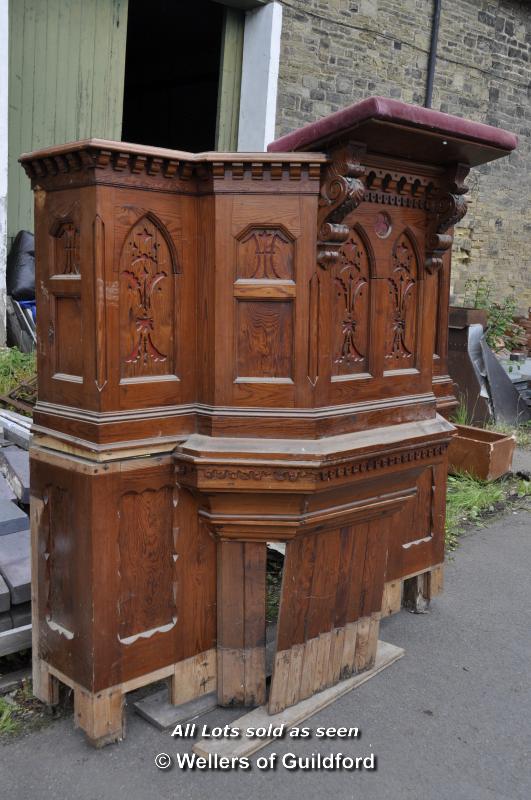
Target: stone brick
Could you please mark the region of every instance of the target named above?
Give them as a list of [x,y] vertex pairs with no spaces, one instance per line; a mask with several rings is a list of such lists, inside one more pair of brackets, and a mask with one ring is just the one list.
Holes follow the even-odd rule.
[[31,623],[31,602],[26,602],[11,607],[10,612],[13,628],[17,628]]
[[15,533],[27,529],[29,522],[27,514],[24,512],[10,500],[0,499],[0,536]]
[[0,612],[4,612],[9,610],[10,606],[10,593],[8,588],[4,580],[0,574]]
[[16,500],[16,497],[12,489],[5,479],[1,474],[0,477],[0,500],[10,500],[8,501]]
[[29,504],[29,488],[30,484],[29,469],[29,452],[15,446],[11,446],[0,449],[0,470],[13,490],[18,499],[25,504]]
[[7,610],[6,612],[0,613],[0,633],[7,631],[12,629],[12,619],[10,614]]
[[1,572],[10,592],[11,600],[12,605],[29,602],[31,599],[31,567],[29,558],[23,558],[1,566]]
[[30,550],[30,532],[28,530],[0,537],[0,572],[11,593],[11,605],[28,602],[31,596],[31,573]]
[[[509,157],[474,171],[469,181],[471,201],[467,215],[455,233],[452,291],[459,297],[466,279],[483,275],[496,285],[500,298],[513,290],[523,312],[531,305],[531,248],[529,244],[531,153],[531,6],[526,3],[497,0],[488,3],[472,0],[445,0],[442,7],[432,107],[514,131],[519,137],[519,149]],[[420,104],[424,103],[433,4],[406,0],[357,0],[356,4],[339,0],[291,0],[284,5],[277,110],[277,137],[336,109],[375,93]],[[301,96],[300,106],[293,108],[292,96]],[[459,230],[468,244],[465,250],[459,240]]]

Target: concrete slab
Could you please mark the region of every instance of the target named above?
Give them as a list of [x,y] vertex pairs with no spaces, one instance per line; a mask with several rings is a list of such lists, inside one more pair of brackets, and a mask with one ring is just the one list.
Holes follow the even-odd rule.
[[0,564],[0,571],[9,589],[11,598],[11,605],[30,602],[31,598],[31,563],[29,558],[21,558],[23,559],[14,560],[6,564]]
[[0,613],[0,632],[5,632],[3,631],[11,630],[13,626],[11,616],[9,612],[5,612]]
[[[168,700],[168,691],[166,687],[132,703],[133,707],[141,716],[160,730],[165,730],[178,724],[186,722],[205,714],[217,707],[216,693],[211,693],[178,706],[172,705]],[[268,677],[272,674],[272,670],[275,653],[277,624],[268,624],[266,631],[266,676]]]
[[30,530],[0,536],[0,572],[10,592],[11,605],[29,602],[31,596],[31,573],[30,550]]
[[10,609],[10,613],[12,621],[12,628],[18,628],[27,625],[31,623],[31,602],[27,602],[15,605],[12,605]]
[[531,449],[516,448],[513,456],[512,469],[512,473],[520,472],[531,473]]
[[16,497],[11,487],[6,480],[4,476],[0,474],[0,500],[16,501]]
[[20,531],[27,530],[29,523],[29,519],[27,514],[9,499],[0,499],[0,536],[15,533]]
[[31,546],[30,539],[30,532],[26,525],[26,529],[21,531],[0,537],[0,566],[5,563],[27,557],[29,559]]
[[0,470],[13,490],[18,499],[25,504],[29,504],[30,491],[29,460],[29,452],[14,445],[0,449]]
[[4,437],[11,442],[24,449],[29,450],[31,435],[30,431],[32,422],[31,418],[7,409],[0,409],[0,427],[3,431]]
[[[18,628],[0,632],[0,657],[31,648],[32,644],[32,625],[28,625]],[[0,784],[3,790],[3,785],[2,766],[0,761]]]
[[170,704],[168,700],[168,689],[164,688],[145,698],[133,703],[134,710],[161,731],[175,727],[175,725],[189,721],[201,716],[217,708],[217,693],[210,693],[178,706]]
[[11,605],[9,588],[7,586],[2,576],[0,574],[0,613],[8,611]]

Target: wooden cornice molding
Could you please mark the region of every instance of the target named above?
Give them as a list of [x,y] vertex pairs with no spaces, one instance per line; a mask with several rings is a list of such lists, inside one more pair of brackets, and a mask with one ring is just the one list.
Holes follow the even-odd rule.
[[198,512],[200,517],[216,537],[222,540],[247,541],[290,541],[298,536],[337,529],[339,526],[358,525],[392,515],[398,511],[416,496],[416,489],[409,487],[398,491],[364,499],[356,499],[341,505],[335,505],[310,511],[305,509],[296,514],[280,508],[277,513],[263,514],[258,508],[241,511],[236,505],[233,509],[223,510],[217,509],[215,501],[208,508],[202,507]]
[[240,491],[254,491],[263,489],[267,485],[268,490],[292,492],[297,491],[321,491],[337,484],[363,478],[393,467],[400,467],[406,465],[410,468],[423,461],[441,458],[445,455],[450,437],[442,441],[428,441],[413,449],[409,446],[389,450],[377,456],[344,458],[336,463],[328,465],[318,462],[302,465],[282,466],[280,462],[276,464],[266,465],[260,463],[240,465],[235,461],[228,463],[205,463],[195,460],[182,460],[180,456],[176,456],[176,478],[178,482],[207,492],[216,491],[226,491],[230,488]]
[[279,180],[287,176],[291,182],[305,179],[319,181],[321,172],[321,164],[326,163],[326,155],[318,153],[234,153],[212,152],[195,153],[96,139],[87,139],[22,155],[19,160],[31,180],[34,187],[52,177],[54,185],[62,175],[70,177],[90,174],[94,182],[105,179],[118,180],[124,176],[140,179],[148,175],[151,181],[164,178],[166,183],[175,180],[188,182],[192,179],[203,182],[211,178],[241,180],[245,178]]
[[231,488],[240,491],[272,490],[282,492],[321,491],[346,481],[360,480],[373,473],[404,466],[410,470],[419,462],[443,457],[454,432],[454,427],[440,416],[422,423],[416,422],[392,426],[391,430],[383,428],[314,440],[278,440],[233,439],[195,434],[179,445],[175,450],[176,482],[207,492],[226,491]]

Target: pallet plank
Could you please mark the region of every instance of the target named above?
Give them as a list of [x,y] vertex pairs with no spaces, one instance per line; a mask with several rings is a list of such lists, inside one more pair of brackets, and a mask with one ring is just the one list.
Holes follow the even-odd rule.
[[[231,723],[231,728],[238,728],[243,731],[248,727],[266,727],[270,725],[276,726],[283,724],[289,729],[301,723],[349,692],[373,677],[399,659],[405,654],[403,649],[379,640],[375,664],[372,669],[354,676],[308,698],[276,714],[269,714],[266,706],[262,706],[237,719]],[[211,754],[230,757],[241,757],[250,755],[271,743],[275,739],[269,738],[258,739],[243,736],[239,739],[202,739],[191,748],[196,754],[207,757]]]

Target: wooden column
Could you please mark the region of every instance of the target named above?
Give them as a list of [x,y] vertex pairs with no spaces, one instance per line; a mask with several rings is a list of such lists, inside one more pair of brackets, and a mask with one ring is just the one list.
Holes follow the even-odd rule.
[[265,658],[266,569],[266,543],[219,541],[218,547],[218,703],[223,706],[241,705],[246,706],[260,705],[266,701]]

